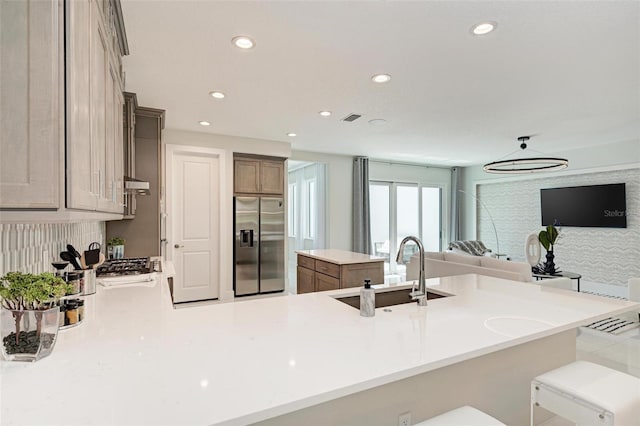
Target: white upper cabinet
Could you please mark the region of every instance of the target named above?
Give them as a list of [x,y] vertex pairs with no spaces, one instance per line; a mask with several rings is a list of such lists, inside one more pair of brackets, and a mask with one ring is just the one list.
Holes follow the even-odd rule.
[[69,94],[67,98],[67,208],[117,213],[123,213],[123,135],[122,84],[120,76],[120,55],[112,31],[114,25],[104,19],[113,19],[112,8],[105,5],[112,4],[96,0],[76,0],[67,2],[67,85]]
[[[129,53],[118,0],[28,0],[12,1],[0,0],[0,131],[0,209],[58,209],[55,213],[44,213],[36,218],[47,221],[73,217],[73,212],[123,213],[123,91],[121,55]],[[0,221],[11,220],[20,219],[19,213],[4,212]]]
[[63,95],[63,49],[62,4],[56,1],[23,0],[19,1],[0,1],[0,93],[0,208],[60,208],[60,194],[64,132],[62,105]]
[[66,58],[67,90],[67,207],[76,209],[93,210],[97,207],[97,181],[92,174],[95,166],[93,158],[96,152],[92,142],[91,112],[90,97],[90,77],[91,13],[90,0],[67,1],[66,13],[67,51]]

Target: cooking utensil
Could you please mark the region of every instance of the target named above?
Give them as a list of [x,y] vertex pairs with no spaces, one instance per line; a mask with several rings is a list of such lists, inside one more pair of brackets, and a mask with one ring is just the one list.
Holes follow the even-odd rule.
[[97,267],[98,267],[104,263],[106,259],[106,256],[102,253],[100,253],[100,255],[99,262],[97,264],[93,265],[93,269],[97,269]]
[[69,264],[69,262],[67,261],[55,261],[51,263],[52,265],[56,270],[56,275],[60,276],[62,272]]
[[77,259],[70,253],[66,251],[64,251],[60,253],[61,260],[62,259],[69,262],[73,265],[76,270],[81,270],[82,268]]
[[69,244],[67,244],[67,251],[73,256],[78,259],[81,257],[81,254],[75,249],[73,245]]
[[96,242],[92,242],[89,246],[89,250],[85,251],[83,256],[84,258],[84,263],[86,264],[86,268],[91,268],[100,261],[100,251],[101,245]]

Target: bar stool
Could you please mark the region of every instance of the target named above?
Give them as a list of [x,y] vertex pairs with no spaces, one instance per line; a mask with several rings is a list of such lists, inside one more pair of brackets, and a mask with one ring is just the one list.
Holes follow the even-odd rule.
[[533,406],[539,406],[558,415],[578,424],[599,425],[640,425],[640,379],[630,375],[596,364],[584,361],[577,361],[538,376],[531,381],[531,417],[530,422],[533,426]]
[[463,425],[484,426],[507,426],[493,417],[471,406],[464,406],[450,411],[416,424],[413,426],[459,426]]

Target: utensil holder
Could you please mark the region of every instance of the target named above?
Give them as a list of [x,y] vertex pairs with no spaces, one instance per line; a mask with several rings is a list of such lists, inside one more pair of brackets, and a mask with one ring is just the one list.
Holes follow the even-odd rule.
[[96,293],[96,271],[93,269],[83,269],[84,274],[84,278],[83,295],[90,295]]

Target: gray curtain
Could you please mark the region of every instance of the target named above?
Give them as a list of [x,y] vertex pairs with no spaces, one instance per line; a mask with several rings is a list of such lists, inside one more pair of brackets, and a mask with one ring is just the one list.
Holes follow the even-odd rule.
[[353,168],[353,201],[352,210],[353,214],[352,221],[352,250],[356,252],[367,254],[372,254],[372,248],[370,222],[369,189],[369,166],[367,157],[354,157]]
[[460,230],[461,226],[460,221],[460,199],[459,194],[461,174],[461,169],[457,167],[451,169],[451,206],[449,242],[460,240],[461,231]]

